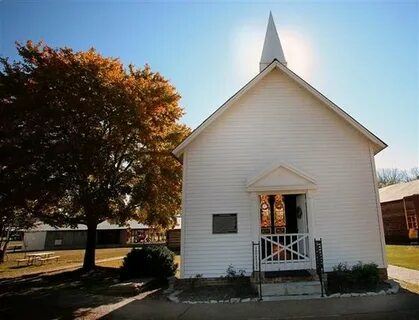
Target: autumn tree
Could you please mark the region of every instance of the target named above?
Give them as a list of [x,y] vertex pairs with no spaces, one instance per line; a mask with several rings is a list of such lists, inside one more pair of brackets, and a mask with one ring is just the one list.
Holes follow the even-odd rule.
[[[93,49],[83,52],[76,52],[68,48],[53,49],[42,43],[34,44],[29,42],[25,45],[16,44],[21,61],[11,63],[2,58],[2,69],[0,75],[1,113],[7,115],[1,122],[7,122],[9,117],[15,117],[12,130],[18,137],[2,143],[0,148],[16,149],[24,152],[24,166],[30,169],[31,173],[27,178],[37,190],[29,192],[28,202],[39,205],[32,211],[44,222],[57,226],[83,224],[87,225],[87,240],[83,268],[90,271],[95,265],[96,230],[99,223],[107,219],[122,224],[128,219],[133,218],[153,226],[169,227],[180,208],[181,182],[181,166],[170,152],[189,132],[188,128],[178,122],[184,111],[179,105],[180,97],[173,86],[158,73],[153,72],[147,64],[144,68],[124,67],[118,59],[103,57]],[[7,172],[10,168],[2,164],[1,171]]]
[[25,114],[28,110],[24,104],[16,104],[17,97],[22,95],[23,88],[20,78],[6,76],[14,73],[15,66],[9,64],[3,59],[2,64],[4,69],[0,73],[0,263],[4,261],[4,257],[11,235],[16,231],[31,227],[36,221],[36,214],[47,208],[47,202],[54,199],[53,195],[48,193],[45,187],[49,182],[45,179],[41,169],[39,155],[33,154],[33,132],[23,125],[30,121],[30,116]]

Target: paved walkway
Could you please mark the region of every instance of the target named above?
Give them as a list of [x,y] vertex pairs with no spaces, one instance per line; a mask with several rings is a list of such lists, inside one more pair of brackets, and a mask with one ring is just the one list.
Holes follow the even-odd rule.
[[169,302],[156,300],[134,300],[106,314],[100,319],[173,319],[182,320],[197,319],[201,320],[218,319],[245,319],[252,320],[261,319],[265,320],[276,319],[323,319],[328,320],[341,319],[418,319],[419,309],[419,295],[402,293],[397,295],[379,296],[323,299],[270,302],[264,302],[229,304],[177,304]]
[[399,280],[405,282],[414,284],[419,285],[419,271],[417,270],[410,269],[396,266],[392,265],[389,265],[387,270],[388,272],[388,276],[391,278]]

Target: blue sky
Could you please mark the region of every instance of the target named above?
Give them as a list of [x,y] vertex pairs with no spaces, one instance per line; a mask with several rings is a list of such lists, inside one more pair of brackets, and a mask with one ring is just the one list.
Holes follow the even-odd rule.
[[182,96],[182,105],[187,113],[182,120],[193,129],[256,74],[269,12],[272,11],[288,62],[288,66],[386,142],[390,146],[376,157],[377,168],[390,167],[408,168],[419,165],[419,9],[418,1],[300,1],[256,3],[246,2],[216,2],[212,3],[176,2],[155,3],[134,1],[35,1],[3,0],[0,4],[0,55],[16,58],[14,41],[43,40],[52,47],[67,46],[81,51],[94,46],[102,55],[118,57],[124,62],[141,66],[146,63],[170,79]]

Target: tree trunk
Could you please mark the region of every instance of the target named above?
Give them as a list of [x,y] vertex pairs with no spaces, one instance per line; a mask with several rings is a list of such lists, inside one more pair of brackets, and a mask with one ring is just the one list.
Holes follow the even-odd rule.
[[3,248],[0,248],[0,264],[3,263],[4,263],[5,255],[7,248],[6,246],[3,250]]
[[[7,250],[8,243],[10,242],[10,228],[8,228],[5,239],[1,239],[0,244],[0,264],[5,262],[5,257]],[[0,237],[2,236],[0,233]]]
[[97,224],[95,223],[89,223],[87,226],[88,230],[87,231],[87,238],[85,252],[83,267],[84,271],[89,271],[95,268],[95,256],[96,242],[96,238]]

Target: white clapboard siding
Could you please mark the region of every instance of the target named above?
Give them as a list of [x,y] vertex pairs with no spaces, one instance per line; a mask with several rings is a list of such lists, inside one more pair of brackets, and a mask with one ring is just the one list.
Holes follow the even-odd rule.
[[[187,278],[200,274],[206,277],[224,276],[228,265],[251,272],[252,265],[251,248],[251,217],[260,213],[251,211],[251,196],[246,190],[246,179],[260,172],[275,162],[286,162],[305,172],[315,179],[318,188],[312,193],[311,219],[314,224],[310,233],[315,237],[322,238],[326,272],[340,262],[355,263],[359,261],[377,263],[381,268],[385,262],[383,258],[369,141],[356,130],[325,106],[317,99],[277,69],[274,69],[229,108],[186,147],[184,155],[184,188],[182,232],[182,277]],[[212,213],[238,213],[238,234],[212,234]]]

